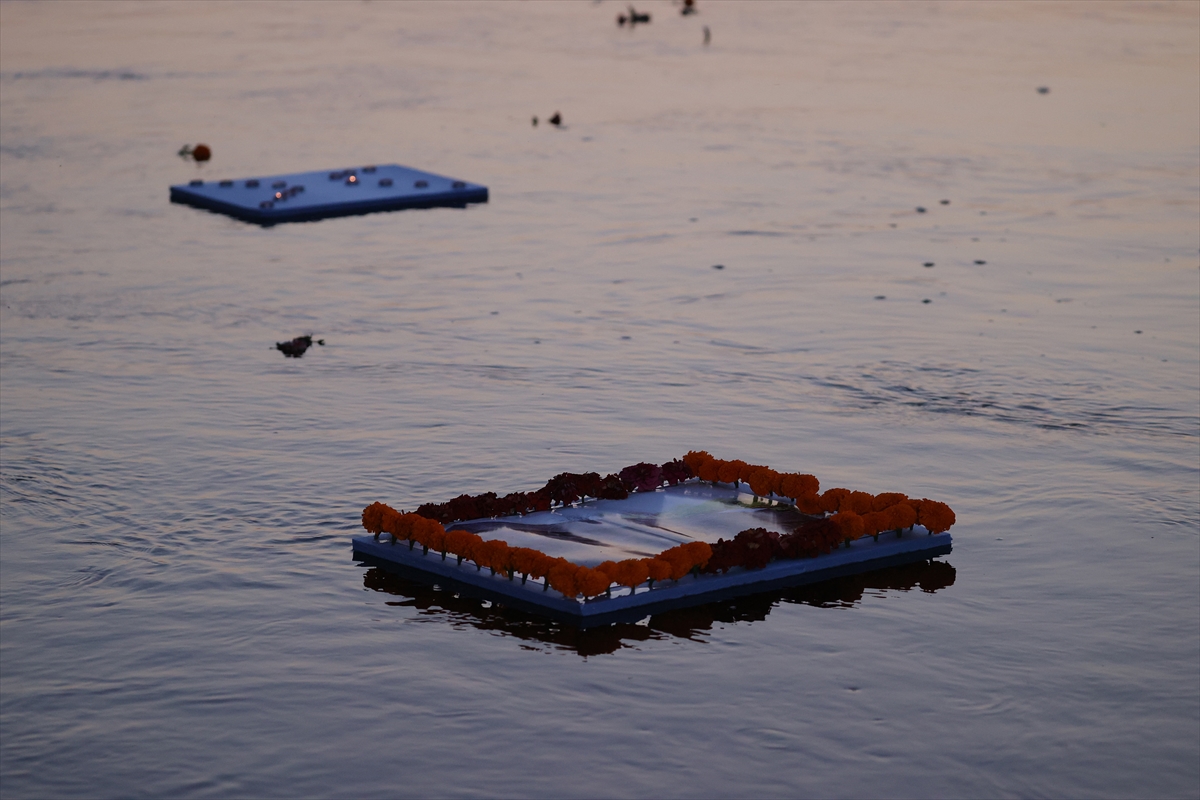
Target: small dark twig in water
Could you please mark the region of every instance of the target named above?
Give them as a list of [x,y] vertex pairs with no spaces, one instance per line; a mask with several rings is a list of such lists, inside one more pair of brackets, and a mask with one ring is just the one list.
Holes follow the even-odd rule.
[[[289,342],[280,342],[276,343],[276,349],[284,353],[286,357],[298,358],[302,356],[313,343],[312,335],[298,336]],[[315,343],[322,346],[326,343],[321,338]]]
[[628,8],[628,15],[621,14],[617,18],[618,26],[623,26],[628,22],[631,27],[641,23],[646,24],[651,21],[651,15],[648,13],[639,13],[631,4]]

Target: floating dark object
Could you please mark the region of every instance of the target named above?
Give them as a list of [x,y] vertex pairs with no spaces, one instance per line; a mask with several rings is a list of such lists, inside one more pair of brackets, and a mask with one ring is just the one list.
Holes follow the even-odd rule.
[[924,262],[923,266],[927,268],[931,268],[935,266],[935,262]]
[[1043,86],[1042,87],[1038,87],[1037,92],[1040,94],[1048,94],[1050,90],[1049,87]]
[[[216,183],[199,181],[169,187],[171,201],[226,214],[242,220],[263,225],[409,208],[464,207],[469,203],[488,202],[488,187],[393,164],[368,168],[287,174]],[[359,172],[377,175],[377,180],[360,179]]]
[[695,4],[695,0],[685,0],[681,9],[681,15],[685,16],[695,14],[697,11]]
[[711,33],[709,28],[707,25],[703,27],[704,38],[702,42],[706,45],[710,44],[711,40]]
[[924,304],[929,304],[932,302],[931,299],[925,298],[927,299],[923,299],[922,302]]
[[560,113],[557,110],[548,120],[549,123],[556,126],[561,126],[562,122],[562,118]]
[[977,265],[985,265],[987,261],[983,260],[976,260],[973,262]]
[[[311,335],[297,337],[290,341],[286,342],[278,342],[275,347],[287,357],[297,358],[301,357],[313,344],[313,340]],[[322,338],[321,340],[317,340],[316,344],[324,346],[325,342]]]
[[639,23],[648,24],[651,20],[651,15],[648,13],[639,13],[631,4],[628,8],[628,15],[618,15],[617,20],[619,26],[624,26],[627,22],[631,27]]
[[537,127],[538,123],[538,118],[536,115],[532,117],[532,125],[533,127]]
[[926,209],[923,207],[918,206],[915,210],[918,213],[926,213]]
[[950,204],[950,200],[946,199],[940,200],[940,204],[944,205],[948,205]]
[[203,162],[211,159],[211,149],[206,145],[202,144],[198,144],[194,147],[185,143],[176,154],[185,159],[190,158],[198,162]]
[[715,264],[717,265],[713,265],[713,269],[718,270],[723,270],[725,265],[721,264]]
[[887,296],[883,295],[878,295],[873,298],[876,300],[885,300]]

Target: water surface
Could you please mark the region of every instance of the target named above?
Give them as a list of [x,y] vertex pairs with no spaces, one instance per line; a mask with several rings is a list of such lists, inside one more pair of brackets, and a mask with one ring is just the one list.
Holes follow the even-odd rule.
[[[1200,15],[1196,4],[724,4],[703,0],[695,17],[658,2],[651,25],[617,28],[621,4],[0,4],[0,792],[5,796],[1197,796],[1200,786]],[[818,475],[824,485],[934,497],[956,508],[954,553],[908,572],[733,601],[586,635],[396,579],[352,562],[349,541],[367,502],[410,508],[468,492],[533,490],[559,471],[610,471],[696,449]],[[393,162],[489,185],[489,204],[260,228],[166,201],[170,183]],[[287,360],[273,344],[309,332],[327,343]],[[215,158],[201,167],[175,156],[181,144],[206,142]]]

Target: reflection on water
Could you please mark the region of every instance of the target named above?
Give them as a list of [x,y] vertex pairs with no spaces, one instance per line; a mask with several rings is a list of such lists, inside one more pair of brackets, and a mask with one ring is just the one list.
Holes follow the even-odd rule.
[[584,657],[606,654],[650,640],[674,637],[702,642],[706,633],[717,623],[754,622],[764,620],[779,603],[803,604],[823,608],[855,607],[867,592],[889,590],[935,592],[955,584],[956,568],[943,561],[929,560],[871,571],[787,589],[756,594],[653,615],[639,623],[620,623],[598,628],[582,629],[441,588],[411,580],[378,567],[368,568],[362,580],[367,589],[403,598],[386,605],[415,608],[422,617],[440,619],[452,624],[502,633],[529,642],[536,642],[554,649],[573,651]]

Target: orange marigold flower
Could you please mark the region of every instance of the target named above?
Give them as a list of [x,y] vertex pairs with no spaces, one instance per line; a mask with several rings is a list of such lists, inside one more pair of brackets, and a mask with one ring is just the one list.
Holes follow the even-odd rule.
[[536,566],[539,557],[544,556],[541,552],[531,548],[517,547],[513,547],[510,552],[513,567],[516,572],[523,575],[528,575],[532,573]]
[[874,536],[883,531],[890,530],[890,515],[883,512],[869,512],[861,516],[863,527],[863,535],[867,535]]
[[751,475],[761,469],[768,469],[763,465],[755,465],[742,462],[739,467],[738,479],[742,482],[748,483]]
[[832,488],[820,495],[820,501],[822,509],[827,512],[837,512],[841,510],[844,501],[850,494],[849,490],[842,488]]
[[864,535],[865,524],[862,517],[851,511],[845,511],[835,514],[828,520],[837,527],[842,539],[857,539]]
[[576,576],[580,567],[564,559],[557,559],[555,565],[550,569],[547,577],[551,588],[555,589],[569,599],[576,597],[579,593]]
[[717,480],[724,483],[735,483],[739,478],[741,467],[745,466],[745,462],[737,460],[723,462],[718,471],[718,476]]
[[475,559],[478,564],[489,568],[494,572],[508,573],[510,569],[510,546],[501,539],[485,540],[479,550],[479,558]]
[[766,497],[777,491],[780,486],[780,480],[782,476],[774,470],[767,468],[760,468],[750,475],[748,481],[754,494],[761,497]]
[[891,528],[896,530],[912,527],[917,521],[917,513],[913,507],[907,502],[900,502],[887,509],[885,513],[891,514]]
[[944,503],[923,499],[918,514],[918,522],[931,533],[940,533],[948,530],[956,522],[956,516],[950,507]]
[[617,563],[618,571],[616,582],[632,589],[649,579],[649,571],[644,559],[627,559]]
[[871,510],[877,512],[882,511],[897,504],[908,500],[907,495],[900,493],[888,492],[879,494],[874,497]]
[[712,556],[713,551],[710,545],[704,542],[690,542],[680,546],[684,552],[691,560],[693,567],[703,567]]
[[795,498],[797,510],[805,514],[816,515],[824,513],[820,498],[814,494],[812,495],[805,495]]
[[[848,510],[852,511],[857,514],[862,515],[872,512],[872,507],[874,496],[866,492],[856,491],[852,491],[849,496],[848,500],[849,506]],[[844,506],[843,510],[847,510]]]
[[697,475],[701,480],[709,482],[716,482],[719,478],[720,470],[726,462],[715,459],[710,459],[701,463],[695,471]]
[[594,568],[606,574],[615,582],[619,570],[617,562],[609,560],[606,560]]
[[650,581],[656,581],[665,580],[671,576],[672,568],[670,562],[657,558],[645,559]]
[[689,467],[694,474],[698,474],[700,465],[708,461],[712,461],[713,457],[705,451],[689,451],[682,459],[685,464]]
[[537,550],[538,555],[533,561],[529,574],[533,578],[543,578],[547,577],[549,571],[556,563],[555,559]]
[[389,507],[379,502],[375,502],[365,507],[362,513],[362,522],[363,526],[367,531],[377,535],[382,531],[383,510]]
[[607,592],[612,581],[606,574],[596,569],[581,567],[576,574],[576,586],[579,592],[586,597],[594,597]]

